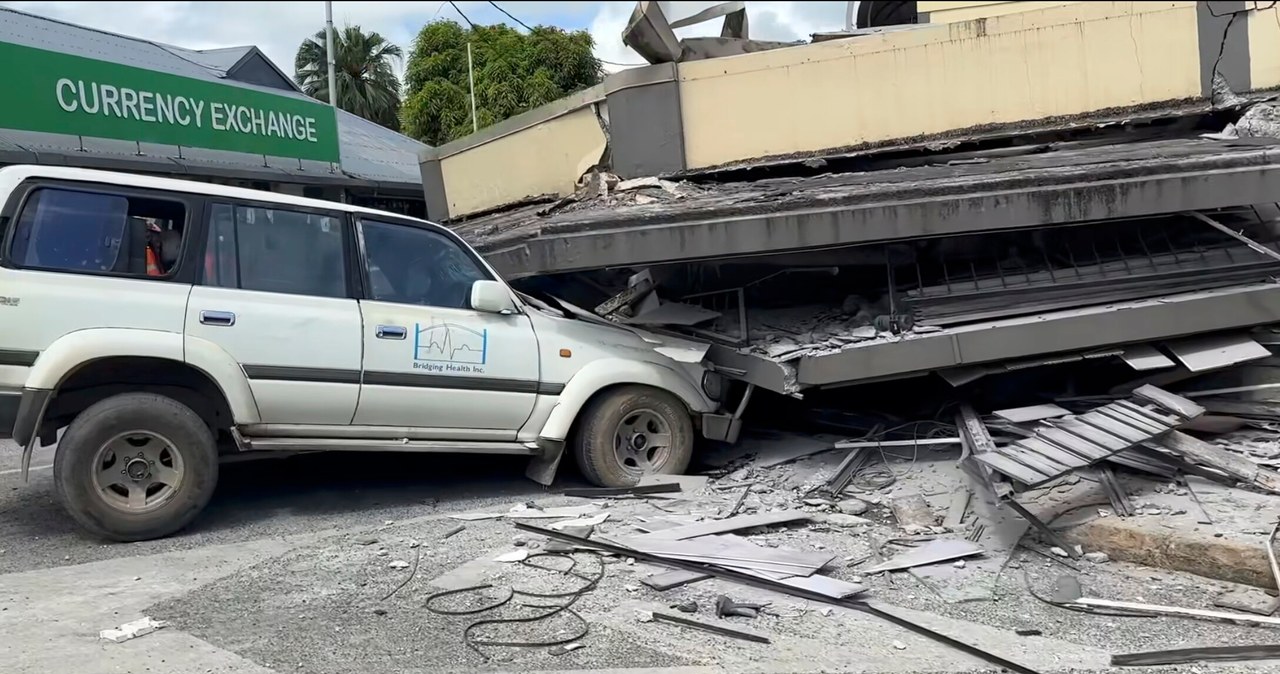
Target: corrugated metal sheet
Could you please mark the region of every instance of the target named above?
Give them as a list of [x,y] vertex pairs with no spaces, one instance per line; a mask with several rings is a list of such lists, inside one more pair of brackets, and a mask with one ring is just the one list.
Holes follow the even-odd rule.
[[1031,429],[1034,434],[1007,445],[974,454],[974,458],[992,469],[1030,486],[1039,485],[1077,469],[1102,461],[1115,458],[1117,454],[1169,432],[1204,411],[1191,402],[1153,387],[1144,387],[1137,395],[1156,403],[1152,408],[1123,399],[1072,417],[1046,420],[1037,424]]
[[[339,109],[337,120],[342,171],[336,173],[327,163],[280,158],[264,158],[256,155],[172,146],[9,130],[0,131],[0,163],[39,162],[124,170],[140,170],[182,174],[241,175],[255,179],[364,185],[421,192],[418,153],[429,146]],[[302,94],[222,78],[252,47],[194,51],[80,26],[0,7],[0,41],[85,57],[275,94],[305,98]]]

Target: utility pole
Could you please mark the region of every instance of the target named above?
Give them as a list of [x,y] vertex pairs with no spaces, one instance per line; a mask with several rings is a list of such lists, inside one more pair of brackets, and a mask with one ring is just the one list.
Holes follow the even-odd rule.
[[471,106],[471,113],[473,124],[473,134],[478,130],[478,122],[476,112],[476,103],[474,81],[474,76],[472,54],[472,46],[469,41],[467,44],[468,64],[468,70]]
[[332,1],[326,0],[325,4],[326,16],[326,46],[328,78],[329,101],[331,106],[337,107],[337,91],[335,69],[334,40],[334,29],[332,17]]

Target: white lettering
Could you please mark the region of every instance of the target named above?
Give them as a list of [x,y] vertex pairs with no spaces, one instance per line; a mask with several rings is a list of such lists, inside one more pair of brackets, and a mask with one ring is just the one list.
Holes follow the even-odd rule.
[[305,124],[306,132],[305,138],[310,142],[318,142],[316,137],[315,120],[314,118],[308,117]]
[[66,78],[57,80],[56,87],[56,95],[59,105],[67,112],[75,112],[79,106],[79,100],[74,97],[69,103],[64,97],[64,88],[71,88],[73,95],[75,91],[75,83]]
[[[173,118],[179,124],[183,126],[188,126],[191,122],[191,105],[189,100],[183,97],[174,97],[172,103],[172,112]],[[180,110],[180,105],[186,109]]]
[[281,129],[277,113],[272,112],[268,113],[267,134],[278,137],[282,137]]
[[211,127],[216,130],[226,130],[224,122],[224,116],[222,112],[224,108],[222,104],[215,102],[210,104],[211,118]]
[[291,125],[293,129],[293,134],[291,137],[298,139],[304,139],[306,136],[306,128],[305,123],[302,117],[298,115],[293,115]]
[[263,111],[255,108],[251,111],[252,127],[252,132],[258,135],[266,135],[266,125]]
[[198,100],[189,102],[194,110],[194,120],[197,128],[201,128],[202,124],[203,110],[205,106],[205,102],[201,100]]
[[90,114],[97,114],[100,108],[99,93],[99,89],[97,83],[90,83],[89,93],[92,93],[92,105],[89,105],[84,82],[79,80],[78,85],[79,102],[82,110]]
[[243,106],[236,106],[235,114],[236,120],[239,126],[239,130],[243,133],[251,133],[252,118],[249,109]]
[[127,118],[131,116],[135,119],[141,119],[138,109],[138,96],[136,91],[128,88],[120,88],[121,102],[121,106],[125,113],[124,117]]
[[117,117],[123,117],[119,103],[119,91],[116,87],[109,85],[101,85],[101,93],[103,112],[104,116],[112,114]]
[[173,97],[160,94],[154,94],[156,111],[156,120],[160,122],[172,124],[175,120],[174,116]]
[[153,92],[138,92],[139,107],[141,119],[148,122],[156,122],[157,118],[155,114],[156,106],[156,94]]

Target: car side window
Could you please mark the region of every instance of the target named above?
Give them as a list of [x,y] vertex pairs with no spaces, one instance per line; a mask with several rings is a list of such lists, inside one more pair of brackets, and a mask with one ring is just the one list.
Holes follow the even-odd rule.
[[470,309],[470,290],[474,281],[491,279],[490,275],[468,252],[447,236],[428,229],[364,219],[361,222],[372,300],[457,309]]
[[263,207],[220,203],[212,205],[204,272],[204,285],[257,291],[339,298],[348,297],[345,257],[346,224],[343,219],[329,215]]
[[148,277],[169,277],[176,271],[181,260],[187,221],[186,208],[181,202],[136,195],[47,187],[31,190],[17,218],[9,256],[17,266],[72,272],[100,273]]

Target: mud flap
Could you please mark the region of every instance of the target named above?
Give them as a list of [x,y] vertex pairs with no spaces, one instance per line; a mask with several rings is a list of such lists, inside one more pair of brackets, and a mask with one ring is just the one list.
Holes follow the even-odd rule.
[[560,463],[565,450],[565,441],[539,439],[538,444],[542,451],[539,455],[531,458],[526,469],[526,476],[533,481],[544,486],[550,486],[553,482]]
[[25,446],[21,458],[21,477],[25,485],[29,480],[29,469],[35,446],[36,439],[34,436]]

